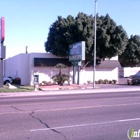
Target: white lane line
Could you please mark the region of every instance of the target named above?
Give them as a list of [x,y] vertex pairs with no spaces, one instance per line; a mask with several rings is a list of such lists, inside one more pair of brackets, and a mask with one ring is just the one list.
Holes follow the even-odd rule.
[[31,132],[42,131],[44,131],[51,130],[56,129],[54,130],[59,129],[72,128],[77,127],[81,127],[92,126],[97,125],[110,124],[124,122],[136,121],[140,120],[140,118],[134,118],[130,119],[118,120],[111,121],[101,122],[95,123],[91,123],[87,124],[89,123],[85,124],[74,125],[64,126],[56,127],[48,128],[38,129],[34,129],[30,130]]

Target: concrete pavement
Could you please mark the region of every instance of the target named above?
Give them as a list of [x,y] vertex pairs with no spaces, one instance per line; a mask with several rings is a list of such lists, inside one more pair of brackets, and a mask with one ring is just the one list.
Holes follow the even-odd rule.
[[87,94],[59,96],[36,96],[28,97],[0,98],[0,111],[1,117],[0,122],[1,126],[0,131],[0,140],[26,140],[28,139],[37,140],[71,140],[128,140],[127,133],[130,128],[134,128],[136,131],[140,129],[140,112],[138,111],[140,107],[140,96],[139,92],[132,93],[123,92],[118,93]]
[[76,87],[77,85],[72,87],[71,85],[69,89],[67,86],[56,87],[48,88],[48,89],[44,87],[45,88],[41,88],[41,90],[30,92],[18,92],[4,93],[0,93],[0,97],[7,97],[11,96],[9,97],[16,96],[33,96],[37,95],[35,96],[44,95],[56,95],[73,94],[83,94],[88,93],[86,94],[91,93],[100,93],[117,92],[127,92],[140,91],[140,87],[139,85],[137,86],[120,85],[119,85],[115,84],[117,85],[99,85],[95,86],[98,88],[95,89],[94,90],[92,85],[86,86],[88,85],[84,86],[78,85],[80,86]]

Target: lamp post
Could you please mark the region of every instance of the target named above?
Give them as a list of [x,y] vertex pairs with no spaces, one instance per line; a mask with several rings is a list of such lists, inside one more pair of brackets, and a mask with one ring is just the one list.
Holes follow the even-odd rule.
[[97,0],[95,0],[95,6],[94,10],[95,14],[94,12],[95,16],[94,23],[94,54],[93,57],[94,55],[93,61],[94,59],[93,68],[93,89],[95,89],[95,79],[96,65],[96,10],[97,4]]

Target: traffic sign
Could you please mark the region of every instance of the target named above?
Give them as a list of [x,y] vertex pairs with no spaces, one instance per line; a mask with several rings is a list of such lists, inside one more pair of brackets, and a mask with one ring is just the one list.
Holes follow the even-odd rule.
[[4,17],[1,17],[0,26],[0,42],[3,42],[5,38],[5,21]]

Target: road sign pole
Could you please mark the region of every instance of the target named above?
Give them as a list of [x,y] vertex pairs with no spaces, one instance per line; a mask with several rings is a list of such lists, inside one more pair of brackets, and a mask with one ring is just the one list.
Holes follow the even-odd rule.
[[75,84],[75,65],[73,63],[73,84]]
[[5,47],[2,45],[4,45],[5,33],[5,21],[4,17],[1,17],[0,24],[0,61],[1,59],[0,64],[0,88],[4,87],[3,86],[3,60],[5,57]]
[[80,77],[80,66],[78,64],[78,68],[77,81],[77,85],[79,85]]
[[[0,64],[0,88],[3,88],[3,59],[1,57],[0,61],[1,59]],[[0,43],[1,45],[0,44],[0,48],[2,51],[2,47],[3,43]]]

